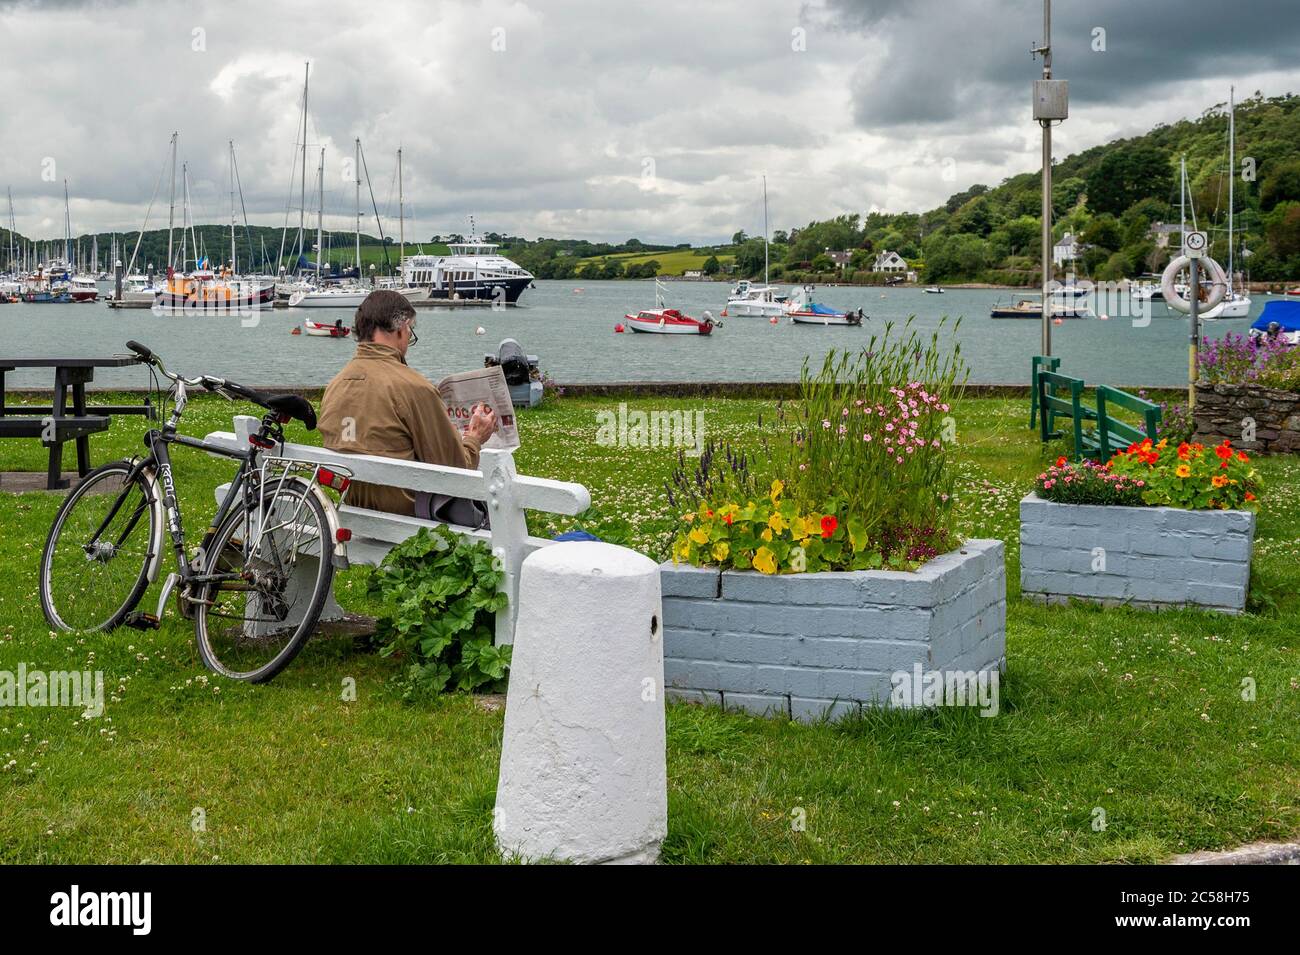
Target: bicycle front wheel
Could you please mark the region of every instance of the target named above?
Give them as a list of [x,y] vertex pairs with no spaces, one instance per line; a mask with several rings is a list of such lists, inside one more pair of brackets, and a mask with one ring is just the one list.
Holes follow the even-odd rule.
[[148,587],[150,563],[155,557],[154,551],[157,516],[152,503],[152,489],[142,475],[131,480],[132,464],[124,460],[108,463],[89,473],[67,496],[57,512],[42,554],[39,572],[39,588],[42,610],[49,623],[59,629],[81,631],[110,630],[121,624]]
[[199,653],[207,667],[227,677],[258,683],[269,681],[288,665],[310,638],[333,582],[332,543],[326,512],[310,485],[302,481],[283,481],[263,491],[261,508],[240,506],[230,513],[214,535],[207,556],[204,574],[209,580],[196,588],[195,619]]

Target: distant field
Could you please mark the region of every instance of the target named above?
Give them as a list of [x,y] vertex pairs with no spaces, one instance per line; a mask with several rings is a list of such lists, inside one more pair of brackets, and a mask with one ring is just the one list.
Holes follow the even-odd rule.
[[[579,265],[591,262],[598,262],[607,258],[620,261],[625,266],[640,264],[654,260],[660,263],[662,273],[679,275],[688,270],[699,269],[712,253],[707,251],[700,251],[688,249],[654,253],[625,253],[579,259]],[[718,254],[717,257],[720,264],[725,266],[734,260],[734,254]]]
[[[338,263],[345,268],[350,268],[353,261],[353,246],[341,241],[328,249],[325,261]],[[416,243],[408,241],[405,246],[406,255],[422,254],[439,255],[448,254],[449,250],[445,244],[435,243]],[[384,247],[379,245],[361,246],[361,256],[363,265],[367,270],[370,264],[375,264],[378,271],[384,268]],[[400,259],[398,242],[394,241],[388,248],[389,263],[395,268]],[[291,267],[297,259],[292,253],[286,253],[284,264]],[[306,257],[314,263],[315,259],[314,254],[309,252]],[[336,235],[336,240],[342,238]]]

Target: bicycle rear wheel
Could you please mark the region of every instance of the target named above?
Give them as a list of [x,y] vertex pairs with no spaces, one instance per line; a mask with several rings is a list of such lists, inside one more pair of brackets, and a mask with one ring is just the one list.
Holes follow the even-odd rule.
[[65,499],[57,513],[43,550],[39,570],[39,590],[42,609],[49,623],[59,629],[83,631],[109,630],[121,624],[148,588],[150,563],[154,558],[155,533],[159,530],[150,486],[142,475],[130,480],[132,462],[122,460],[103,465],[89,473]]
[[332,584],[333,572],[330,527],[325,510],[310,485],[300,480],[286,480],[264,490],[261,509],[239,505],[227,517],[212,538],[203,574],[216,578],[196,588],[195,620],[199,652],[206,666],[227,677],[258,683],[269,681],[289,664],[310,638]]

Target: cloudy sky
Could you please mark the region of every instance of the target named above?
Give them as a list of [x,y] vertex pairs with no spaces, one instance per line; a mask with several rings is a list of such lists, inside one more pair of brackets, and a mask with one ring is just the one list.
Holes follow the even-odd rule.
[[[1038,166],[1038,128],[1029,117],[1029,89],[1040,68],[1028,51],[1041,32],[1042,0],[441,0],[55,2],[0,2],[0,186],[11,186],[18,231],[44,237],[63,235],[63,178],[69,181],[74,232],[139,228],[176,129],[199,222],[229,221],[227,140],[234,140],[249,218],[262,225],[283,223],[296,148],[304,62],[311,62],[308,190],[314,189],[320,147],[325,147],[326,226],[351,229],[353,139],[362,139],[376,201],[396,228],[395,151],[403,147],[408,238],[464,230],[472,212],[481,229],[527,235],[707,242],[762,229],[760,176],[767,175],[772,229],[844,212],[923,210],[975,182],[991,183]],[[1243,95],[1300,91],[1300,4],[1295,0],[1057,0],[1053,26],[1055,75],[1071,80],[1071,118],[1055,131],[1057,157],[1198,113],[1226,99],[1230,83]],[[166,182],[149,226],[166,225]]]

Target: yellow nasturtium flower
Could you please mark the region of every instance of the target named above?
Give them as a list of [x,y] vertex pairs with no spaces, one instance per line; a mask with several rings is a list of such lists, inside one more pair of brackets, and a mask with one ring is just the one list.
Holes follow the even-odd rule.
[[686,540],[679,541],[674,550],[674,559],[675,561],[688,559],[690,550],[690,542]]
[[765,541],[771,541],[773,538],[773,531],[769,528],[765,528],[760,532],[760,537]]
[[793,547],[789,556],[790,569],[796,573],[804,573],[807,569],[807,560],[806,553],[802,547]]
[[710,535],[708,529],[702,526],[698,526],[689,532],[688,536],[691,542],[701,545],[708,543]]
[[768,525],[772,532],[778,534],[785,530],[788,525],[785,519],[780,512],[774,511],[769,518]]
[[774,479],[771,486],[770,497],[771,500],[774,504],[781,493],[783,491],[784,485],[779,479]]
[[774,553],[769,549],[765,547],[759,547],[754,556],[752,561],[754,568],[765,574],[775,574],[777,570]]
[[720,562],[726,560],[729,554],[729,544],[725,541],[720,541],[713,544],[712,549],[712,554],[715,560]]
[[815,523],[812,519],[805,516],[796,518],[791,523],[791,533],[793,538],[798,541],[804,540],[811,536],[815,531]]

